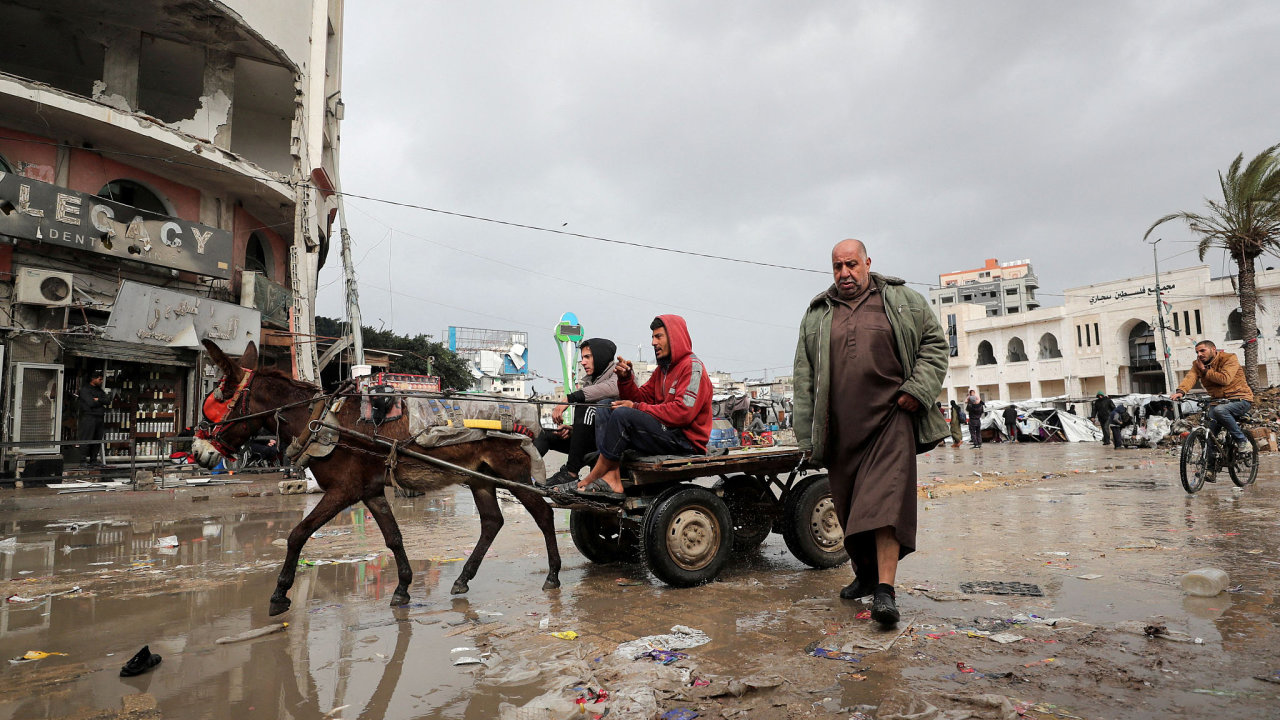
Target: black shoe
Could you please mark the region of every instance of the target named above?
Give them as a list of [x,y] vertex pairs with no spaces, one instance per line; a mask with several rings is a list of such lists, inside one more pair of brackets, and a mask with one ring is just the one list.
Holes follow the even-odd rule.
[[150,653],[149,646],[145,646],[120,669],[120,677],[130,677],[142,674],[159,664],[162,659],[161,655]]
[[862,580],[856,578],[853,582],[841,589],[839,593],[840,598],[849,600],[862,598],[872,595],[875,590],[875,583],[870,581],[863,582]]
[[563,468],[546,479],[545,483],[541,484],[542,487],[553,487],[559,485],[564,485],[570,483],[576,485],[579,480],[578,474],[569,472]]
[[895,625],[900,619],[900,613],[896,605],[896,598],[894,589],[892,585],[881,583],[876,586],[871,612],[872,619],[886,627]]

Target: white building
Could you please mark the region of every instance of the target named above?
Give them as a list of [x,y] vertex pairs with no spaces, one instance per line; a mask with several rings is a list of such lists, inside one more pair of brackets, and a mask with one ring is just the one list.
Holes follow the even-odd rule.
[[[984,306],[973,304],[933,305],[952,343],[952,357],[940,401],[962,400],[973,387],[985,398],[1007,400],[1063,396],[1085,399],[1100,391],[1110,394],[1167,391],[1161,361],[1154,278],[1153,274],[1065,290],[1065,304],[1013,315],[989,317]],[[1230,277],[1212,278],[1207,264],[1160,274],[1168,344],[1175,385],[1192,366],[1195,342],[1207,339],[1243,359],[1238,300]],[[1268,270],[1258,272],[1259,377],[1264,386],[1280,377],[1280,271]]]

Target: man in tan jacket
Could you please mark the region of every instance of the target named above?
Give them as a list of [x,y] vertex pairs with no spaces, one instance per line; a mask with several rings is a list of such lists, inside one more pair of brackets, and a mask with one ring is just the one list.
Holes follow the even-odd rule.
[[1218,350],[1212,341],[1203,340],[1194,347],[1198,358],[1170,398],[1178,401],[1199,382],[1213,399],[1224,399],[1229,402],[1212,405],[1208,411],[1208,428],[1211,433],[1220,425],[1226,428],[1236,442],[1238,451],[1245,454],[1252,453],[1252,447],[1236,421],[1251,409],[1254,395],[1246,380],[1244,370],[1233,353]]

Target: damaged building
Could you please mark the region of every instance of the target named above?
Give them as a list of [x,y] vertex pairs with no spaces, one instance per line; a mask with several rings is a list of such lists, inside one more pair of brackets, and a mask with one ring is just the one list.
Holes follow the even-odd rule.
[[313,330],[317,275],[327,253],[334,215],[341,104],[342,0],[290,0],[286,2],[143,0],[123,4],[101,0],[20,0],[0,3],[7,35],[0,47],[0,314],[3,432],[2,477],[54,475],[81,457],[76,447],[56,444],[77,438],[76,394],[92,373],[102,371],[111,397],[105,420],[107,462],[125,462],[130,453],[158,459],[167,449],[163,441],[199,419],[199,402],[219,374],[201,353],[199,341],[212,338],[235,355],[251,340],[263,348],[263,362],[310,381],[318,376]]

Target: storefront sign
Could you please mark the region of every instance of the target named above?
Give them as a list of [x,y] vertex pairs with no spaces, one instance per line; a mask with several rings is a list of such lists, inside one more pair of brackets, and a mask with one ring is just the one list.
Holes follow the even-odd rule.
[[241,355],[249,342],[259,340],[261,328],[261,316],[258,310],[125,280],[119,290],[106,331],[106,339],[170,347],[199,348],[203,339],[213,340],[229,355]]
[[0,171],[0,233],[22,239],[68,247],[223,279],[230,279],[233,241],[230,232],[180,219],[148,212],[124,204],[13,174]]
[[1129,290],[1123,290],[1112,293],[1102,294],[1092,296],[1089,301],[1091,305],[1103,301],[1115,299],[1121,299],[1134,296],[1150,295],[1154,295],[1158,292],[1164,292],[1175,288],[1176,284],[1171,283],[1162,285],[1158,289],[1155,285]]

